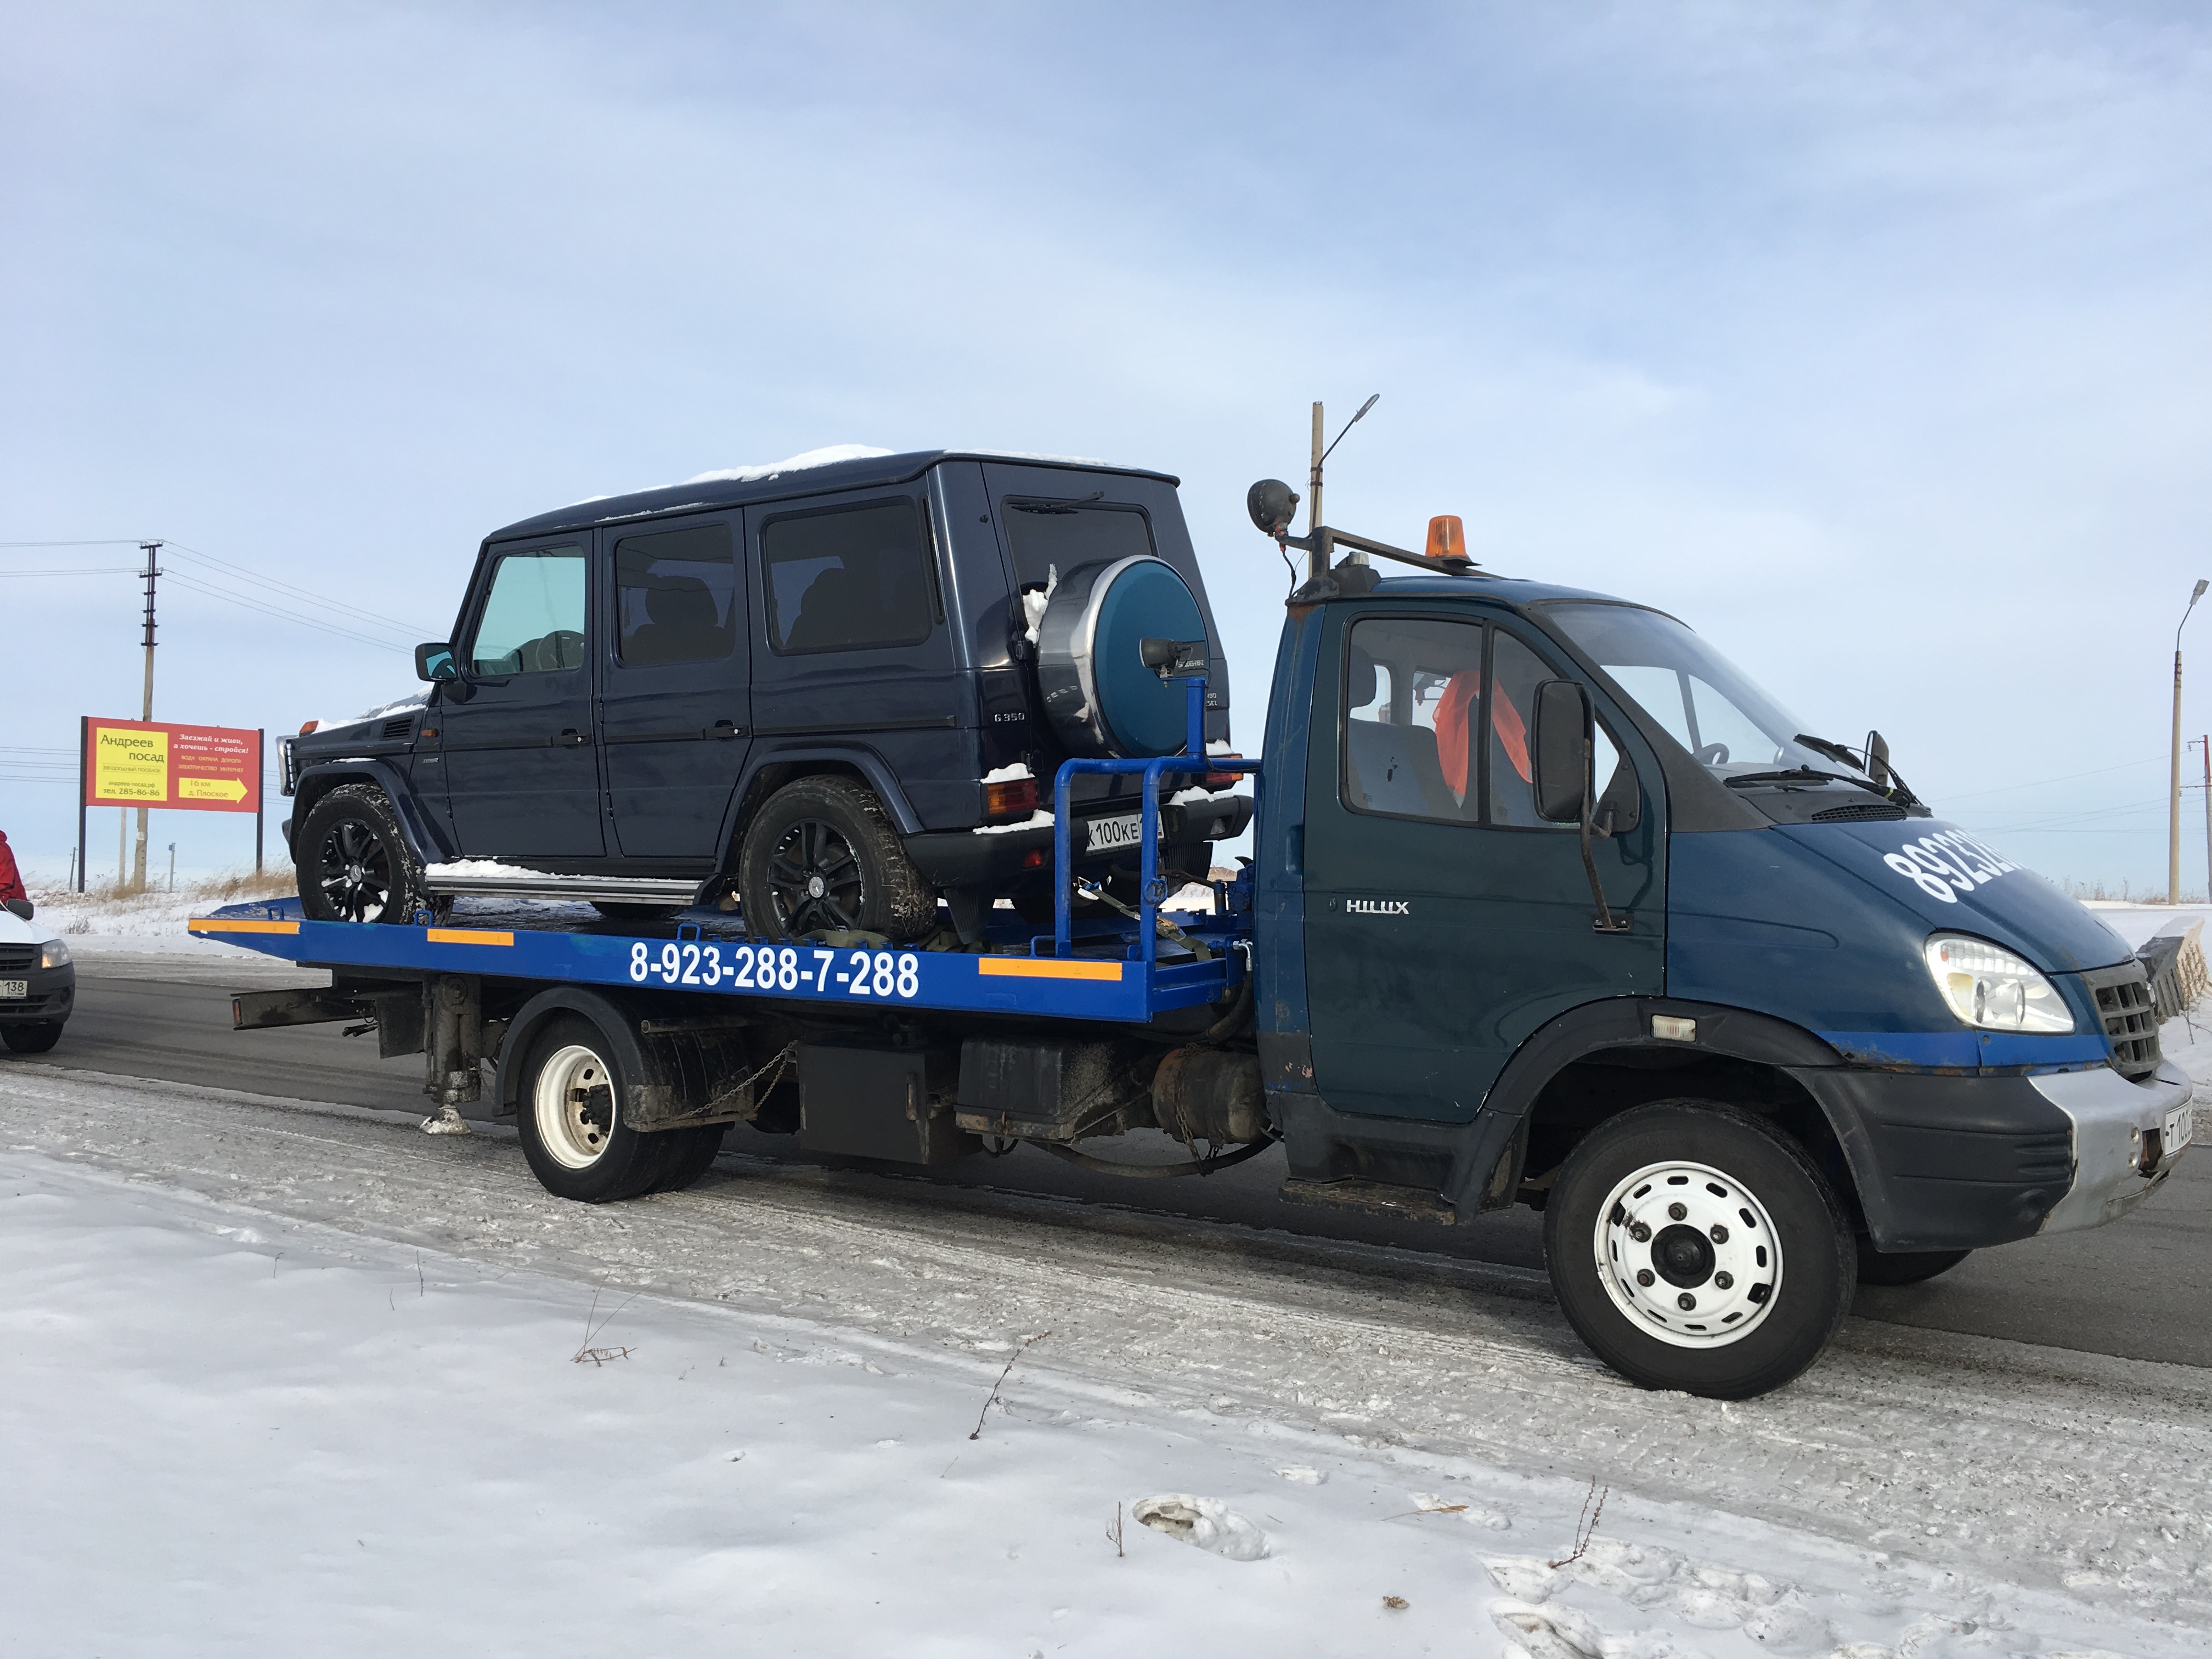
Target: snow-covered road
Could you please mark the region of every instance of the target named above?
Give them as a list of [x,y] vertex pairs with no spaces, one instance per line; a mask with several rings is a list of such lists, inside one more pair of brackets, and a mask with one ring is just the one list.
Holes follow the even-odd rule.
[[[534,1184],[510,1138],[428,1139],[380,1115],[28,1067],[9,1073],[0,1116],[9,1191],[48,1191],[62,1202],[162,1204],[190,1219],[191,1200],[120,1189],[112,1177],[197,1194],[304,1231],[302,1252],[348,1252],[387,1279],[421,1247],[442,1281],[527,1283],[540,1301],[629,1293],[722,1304],[713,1316],[648,1297],[621,1316],[786,1352],[872,1354],[881,1368],[949,1379],[975,1403],[1019,1336],[1051,1331],[1017,1370],[1010,1396],[1038,1433],[1066,1417],[1206,1449],[1203,1456],[1328,1458],[1380,1503],[1328,1523],[1367,1528],[1416,1488],[1513,1523],[1477,1553],[1558,1557],[1589,1481],[1611,1487],[1607,1547],[1670,1544],[1686,1561],[1804,1584],[1806,1619],[1747,1646],[1722,1647],[1711,1629],[1740,1630],[1753,1604],[1713,1604],[1711,1627],[1672,1608],[1674,1589],[1637,1593],[1633,1565],[1613,1562],[1614,1585],[1513,1567],[1483,1575],[1463,1538],[1452,1547],[1491,1595],[1556,1591],[1613,1633],[1607,1659],[1662,1650],[1621,1645],[1634,1631],[1673,1630],[1680,1652],[1826,1651],[1846,1638],[1893,1646],[1924,1619],[1920,1653],[2199,1652],[2212,1617],[2212,1374],[1857,1322],[1814,1371],[1776,1397],[1732,1406],[1634,1391],[1585,1358],[1533,1278],[1509,1270],[999,1194],[915,1187],[909,1198],[861,1200],[833,1174],[726,1159],[695,1191],[599,1210],[556,1202]],[[410,1390],[389,1427],[404,1457],[410,1413],[479,1413],[464,1369]],[[1024,1529],[1006,1517],[978,1517],[977,1549],[1004,1551]],[[673,1396],[612,1405],[638,1432]],[[937,1425],[946,1462],[962,1451],[970,1421]],[[1402,1519],[1382,1528],[1377,1570],[1404,1547]],[[10,1259],[40,1255],[15,1209]],[[477,1340],[512,1360],[495,1319]],[[55,1159],[105,1173],[85,1189]],[[997,1639],[945,1652],[1029,1652]],[[1273,1515],[1320,1498],[1274,1492]],[[27,1315],[21,1277],[10,1292],[11,1323]],[[1317,1635],[1298,1651],[1351,1651]]]

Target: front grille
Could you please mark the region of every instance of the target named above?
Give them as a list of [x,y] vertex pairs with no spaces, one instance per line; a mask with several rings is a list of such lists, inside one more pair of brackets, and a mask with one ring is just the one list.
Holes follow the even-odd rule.
[[406,716],[386,720],[380,730],[380,740],[392,740],[406,738],[411,734],[413,722],[413,716]]
[[2133,961],[2110,968],[2085,972],[2081,976],[2094,998],[2110,1047],[2112,1067],[2130,1080],[2139,1082],[2154,1074],[2161,1059],[2158,1022],[2146,970],[2141,963]]
[[7,944],[0,945],[0,972],[18,972],[36,967],[40,949],[37,945]]
[[1891,802],[1869,802],[1829,808],[1814,814],[1810,821],[1818,823],[1900,820],[1907,816],[1905,809]]

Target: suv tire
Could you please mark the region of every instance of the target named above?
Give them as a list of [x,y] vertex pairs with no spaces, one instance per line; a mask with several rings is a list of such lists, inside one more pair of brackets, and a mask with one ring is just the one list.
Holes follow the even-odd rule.
[[1770,1121],[1720,1103],[1675,1099],[1641,1106],[1600,1123],[1575,1146],[1554,1181],[1544,1213],[1547,1267],[1564,1314],[1595,1354],[1638,1385],[1722,1399],[1747,1399],[1784,1384],[1812,1364],[1832,1340],[1852,1300],[1859,1261],[1856,1240],[1836,1194],[1802,1146]]
[[743,836],[738,862],[738,887],[745,928],[753,937],[793,938],[823,930],[872,932],[900,944],[933,933],[938,923],[938,895],[909,861],[887,812],[872,792],[848,778],[831,775],[802,778],[777,791],[756,814]]
[[346,783],[317,801],[292,842],[293,865],[300,878],[300,913],[312,921],[412,921],[417,906],[434,903],[422,889],[422,872],[399,828],[399,815],[374,783]]

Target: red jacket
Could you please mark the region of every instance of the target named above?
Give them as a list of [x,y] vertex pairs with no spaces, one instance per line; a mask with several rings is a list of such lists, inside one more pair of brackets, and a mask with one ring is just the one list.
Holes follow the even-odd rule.
[[13,898],[27,898],[28,895],[20,875],[13,854],[8,844],[4,832],[0,832],[0,901]]

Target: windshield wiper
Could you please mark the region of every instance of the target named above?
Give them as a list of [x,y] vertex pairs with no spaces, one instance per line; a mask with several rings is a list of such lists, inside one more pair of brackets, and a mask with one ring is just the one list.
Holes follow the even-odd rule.
[[1826,781],[1844,782],[1864,788],[1871,787],[1864,778],[1801,767],[1794,769],[1758,772],[1730,775],[1722,781],[1730,787],[1771,783],[1788,785]]
[[1844,745],[1807,733],[1801,732],[1795,735],[1794,741],[1838,761],[1863,771],[1865,767],[1859,755]]

